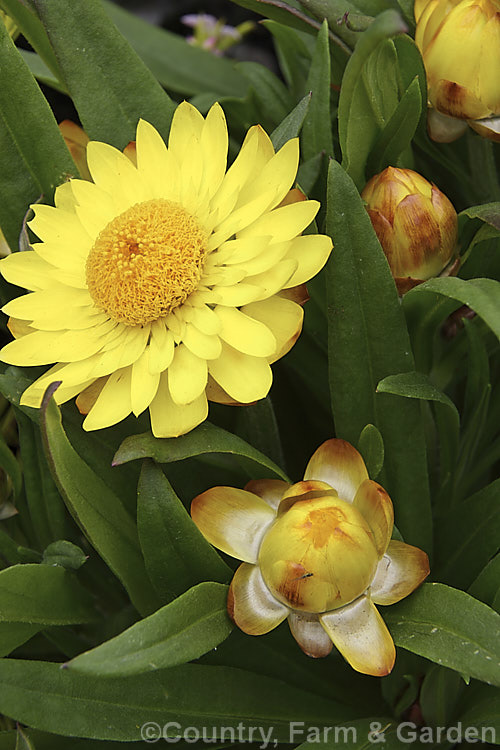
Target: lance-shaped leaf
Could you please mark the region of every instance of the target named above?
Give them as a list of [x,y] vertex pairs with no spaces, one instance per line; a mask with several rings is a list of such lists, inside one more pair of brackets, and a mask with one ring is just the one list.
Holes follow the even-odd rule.
[[417,295],[433,292],[445,297],[455,300],[461,304],[468,306],[477,313],[491,329],[499,339],[500,337],[500,282],[489,278],[475,278],[467,280],[456,277],[431,278],[408,292],[409,300],[407,304]]
[[74,624],[95,620],[95,613],[92,607],[90,595],[81,587],[73,575],[59,566],[52,567],[35,564],[14,565],[0,572],[0,623],[14,622],[45,626]]
[[287,477],[281,469],[264,455],[240,438],[213,424],[205,422],[186,435],[176,438],[155,438],[149,433],[131,436],[123,441],[114,458],[113,465],[119,465],[138,458],[152,458],[159,463],[169,463],[195,456],[213,453],[227,453],[252,461],[267,470],[263,474],[276,476],[287,481]]
[[382,611],[396,644],[412,652],[489,684],[500,685],[500,615],[486,605],[462,591],[437,583],[427,583],[409,597]]
[[396,523],[406,541],[430,551],[431,540],[431,519],[425,444],[420,404],[413,400],[376,393],[377,384],[386,376],[414,369],[409,337],[397,294],[388,264],[371,225],[370,220],[352,180],[336,162],[331,161],[329,177],[327,215],[327,231],[334,238],[335,248],[327,266],[330,390],[337,435],[355,444],[366,424],[375,424],[382,436],[385,450],[384,467],[380,480],[391,496],[396,510]]
[[179,665],[198,658],[219,645],[230,633],[233,628],[226,609],[227,587],[216,583],[202,583],[148,617],[135,624],[114,638],[89,651],[78,656],[66,665],[69,669],[76,670],[99,677],[132,675]]
[[167,602],[186,591],[192,586],[203,581],[212,581],[227,582],[231,576],[231,569],[226,565],[213,547],[207,542],[193,522],[188,513],[159,466],[148,460],[144,462],[138,487],[137,506],[137,520],[140,541],[148,574],[162,601]]
[[77,109],[84,129],[92,139],[108,142],[121,149],[134,139],[138,120],[142,117],[155,126],[163,136],[167,137],[174,105],[152,74],[119,32],[106,14],[99,0],[87,0],[83,3],[64,0],[33,0],[58,60],[67,87]]
[[333,156],[332,121],[330,110],[330,98],[331,94],[330,85],[331,62],[329,46],[328,25],[325,19],[318,34],[308,78],[306,84],[306,89],[312,93],[311,103],[303,124],[301,142],[303,159],[308,160],[323,151],[329,156]]
[[138,540],[137,529],[133,521],[124,508],[120,500],[77,454],[68,439],[63,428],[60,411],[51,397],[58,384],[51,384],[44,397],[41,413],[41,425],[46,455],[54,478],[69,510],[89,540],[125,587],[132,601],[140,612],[148,613],[155,609],[158,602],[146,572]]
[[229,727],[246,729],[257,724],[266,731],[272,728],[272,736],[279,741],[289,742],[290,722],[296,721],[315,726],[329,726],[336,721],[345,721],[356,716],[356,710],[308,693],[279,680],[228,667],[216,667],[194,664],[183,665],[166,670],[123,678],[109,677],[105,679],[87,675],[48,662],[7,659],[0,661],[0,712],[33,728],[75,737],[122,741],[141,740],[141,725],[153,722],[160,725],[160,733],[166,722],[173,722],[167,729],[167,736],[176,737],[180,727],[207,726],[207,716],[215,739],[220,738],[220,728],[226,727],[225,739],[227,743]]

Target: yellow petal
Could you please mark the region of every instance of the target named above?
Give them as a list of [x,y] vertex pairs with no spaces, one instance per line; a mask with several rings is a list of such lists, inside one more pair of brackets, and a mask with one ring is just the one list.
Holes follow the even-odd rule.
[[115,329],[104,343],[102,352],[92,372],[93,377],[98,377],[129,366],[133,364],[141,355],[146,347],[149,336],[149,326],[142,327],[138,326],[133,327],[122,324],[118,324]]
[[301,332],[303,322],[304,312],[301,306],[290,300],[275,295],[267,299],[251,303],[242,307],[242,312],[266,325],[272,332],[277,342],[275,353],[267,360],[271,363],[281,358],[291,349]]
[[263,499],[270,507],[276,510],[284,493],[290,486],[288,483],[282,480],[270,479],[264,479],[262,480],[252,480],[248,482],[244,489],[257,495]]
[[333,645],[331,640],[327,633],[320,623],[317,615],[310,615],[306,613],[300,613],[292,612],[289,616],[288,621],[291,633],[302,650],[305,654],[314,658],[326,657],[331,652]]
[[376,604],[389,605],[397,602],[407,596],[415,590],[429,574],[429,561],[426,553],[415,547],[395,540],[391,540],[385,554],[379,563],[370,591],[371,597]]
[[183,342],[188,349],[195,355],[203,360],[215,359],[219,357],[222,350],[222,346],[219,337],[215,335],[208,335],[200,331],[196,326],[188,323],[183,338]]
[[299,139],[295,138],[288,141],[264,166],[255,179],[247,183],[240,193],[238,199],[239,204],[247,203],[261,194],[272,191],[272,198],[269,207],[274,207],[286,196],[294,181],[298,166],[299,158]]
[[225,263],[229,265],[236,264],[244,264],[263,253],[269,245],[269,238],[265,237],[254,238],[254,236],[246,239],[231,239],[226,241],[219,246],[216,252],[212,253],[210,258],[214,257],[219,264]]
[[68,211],[73,212],[75,208],[75,199],[70,182],[65,182],[57,187],[54,194],[54,203],[56,207]]
[[75,402],[80,414],[87,415],[95,403],[105,384],[109,376],[104,376],[94,381],[82,391],[79,394]]
[[66,328],[79,329],[88,328],[107,320],[108,316],[95,307],[87,291],[74,289],[61,285],[17,297],[4,306],[3,311],[8,315],[20,319],[33,321],[33,327],[42,330],[55,331],[60,329],[63,322]]
[[269,357],[275,353],[277,344],[274,336],[266,325],[233,307],[218,306],[214,309],[222,324],[222,328],[219,335],[222,340],[239,351],[251,355],[259,357]]
[[[267,230],[268,224],[263,223],[263,230],[259,232],[259,227],[258,222],[264,218],[269,215],[264,213],[273,197],[273,192],[268,192],[258,196],[247,204],[240,207],[231,212],[228,217],[214,228],[214,232],[209,239],[207,244],[208,250],[214,250],[236,233],[241,233],[241,236],[251,228],[257,225],[257,230],[250,233],[253,236],[273,234]],[[282,226],[277,219],[275,230],[276,234]],[[282,241],[280,236],[276,241]],[[276,209],[276,211],[281,211],[284,209]],[[289,239],[289,237],[285,237],[282,239]]]
[[105,428],[113,425],[119,422],[128,416],[132,410],[130,392],[131,394],[131,368],[127,367],[111,374],[98,397],[94,405],[88,414],[82,425],[84,429],[88,431]]
[[258,241],[254,241],[253,245],[256,251],[261,245],[261,251],[256,254],[251,258],[238,264],[231,258],[230,260],[232,269],[240,269],[244,271],[244,277],[257,275],[270,270],[284,258],[288,256],[288,252],[291,242],[277,243],[269,245],[265,237],[262,241],[260,237]]
[[[287,258],[276,264],[274,268],[260,274],[247,277],[246,282],[262,289],[260,296],[256,299],[260,300],[265,299],[274,295],[281,291],[287,284],[297,268],[297,260],[290,258]],[[216,286],[215,291],[219,291],[220,287]]]
[[138,124],[137,131],[137,162],[139,171],[150,192],[150,197],[174,200],[178,194],[179,186],[179,169],[176,161],[168,151],[162,138],[153,126],[141,119]]
[[253,177],[259,173],[267,162],[274,154],[274,150],[268,136],[264,132],[260,126],[253,126],[248,132],[236,158],[226,174],[220,188],[213,199],[213,206],[216,211],[218,224],[224,220],[238,204],[238,198],[243,188]]
[[222,551],[238,559],[255,564],[263,536],[276,518],[276,513],[265,501],[253,493],[230,487],[214,487],[199,495],[191,503],[191,515],[195,523],[208,541]]
[[204,124],[204,119],[200,112],[192,105],[184,100],[176,109],[173,115],[168,144],[168,148],[173,154],[180,164],[186,156],[192,143],[193,136],[200,141],[202,131]]
[[206,391],[206,396],[208,400],[217,403],[234,406],[242,404],[229,396],[209,374]]
[[241,282],[232,286],[216,286],[214,289],[207,292],[205,301],[209,304],[219,304],[231,307],[240,307],[261,298],[265,295],[265,290],[263,286],[252,285]]
[[100,327],[76,331],[36,331],[6,345],[0,352],[0,356],[5,363],[22,366],[51,364],[55,362],[68,362],[84,360],[96,353],[103,345],[105,338],[105,333],[100,333]]
[[92,243],[90,236],[86,234],[79,219],[75,213],[67,211],[44,204],[35,204],[31,206],[36,216],[28,223],[30,228],[39,238],[45,242],[65,243],[67,247],[73,248],[73,243],[77,237],[78,243],[86,240],[89,250]]
[[180,406],[194,402],[205,390],[207,379],[207,362],[193,354],[183,343],[175,348],[173,361],[168,369],[170,394],[174,403]]
[[105,227],[110,222],[116,217],[116,209],[113,201],[110,195],[93,183],[83,180],[72,180],[71,184],[74,195],[78,204],[75,209],[77,215],[90,237],[94,240],[97,236]]
[[296,271],[288,281],[285,288],[287,288],[299,285],[307,281],[317,274],[323,267],[328,259],[332,249],[333,245],[331,238],[325,235],[303,235],[292,240],[290,248],[287,253],[286,257],[295,259],[298,264]]
[[71,368],[74,363],[68,365],[57,364],[51,368],[46,373],[31,384],[23,393],[20,401],[21,405],[35,408],[39,408],[46,390],[50,384],[57,381],[62,381],[54,395],[56,403],[61,404],[72,398],[90,385],[93,381],[88,379],[76,378],[66,376],[67,368]]
[[207,335],[215,335],[219,333],[221,329],[221,322],[212,309],[205,304],[198,306],[193,306],[187,305],[184,307],[189,308],[189,316],[188,321],[194,325],[199,331]]
[[315,217],[320,207],[319,202],[312,200],[282,206],[266,213],[245,228],[239,231],[239,237],[259,236],[270,236],[273,242],[281,242],[293,239],[309,226]]
[[122,212],[131,206],[148,198],[141,176],[137,169],[127,157],[122,152],[108,144],[93,141],[88,144],[87,151],[87,158],[90,171],[96,185],[111,196],[117,211]]
[[390,673],[393,667],[395,659],[395,648],[391,635],[376,608],[368,597],[364,596],[337,611],[330,612],[319,617],[321,623],[336,647],[352,667],[359,672],[375,676],[384,676]]
[[348,502],[352,502],[360,485],[368,476],[364,462],[358,451],[346,441],[338,439],[330,439],[323,443],[315,452],[309,461],[304,474],[304,479],[313,479],[324,481],[337,491],[339,497]]
[[9,282],[18,286],[35,291],[43,289],[50,285],[50,278],[48,274],[51,268],[48,263],[35,252],[31,251],[13,253],[0,260],[0,270],[4,278]]
[[373,532],[375,545],[379,555],[384,554],[390,541],[392,533],[394,521],[394,514],[392,502],[387,492],[379,484],[372,480],[366,479],[359,487],[353,500],[353,504],[362,514]]
[[156,320],[151,325],[151,334],[150,345],[149,370],[151,374],[160,373],[167,369],[171,363],[174,355],[174,339],[172,334],[166,327],[162,320]]
[[272,383],[272,372],[266,360],[241,353],[224,343],[223,350],[219,359],[211,361],[208,364],[210,374],[231,397],[242,403],[248,403],[265,397],[269,391]]
[[225,116],[220,104],[216,103],[209,110],[202,129],[200,142],[203,165],[203,175],[201,187],[202,193],[207,193],[209,197],[213,196],[220,187],[226,171],[228,144],[228,134]]
[[237,570],[234,576],[229,589],[227,606],[229,615],[240,629],[249,635],[262,635],[269,632],[280,624],[289,614],[288,608],[274,599],[264,583],[259,567],[243,563]]
[[168,375],[165,371],[161,376],[157,393],[149,408],[153,435],[158,438],[164,438],[177,437],[188,432],[205,420],[208,414],[208,403],[204,393],[191,403],[183,406],[176,405],[171,398],[168,383]]
[[149,368],[149,363],[150,347],[147,347],[139,358],[132,366],[131,389],[131,405],[133,413],[138,416],[149,406],[155,396],[159,386],[160,376],[159,372],[152,374]]

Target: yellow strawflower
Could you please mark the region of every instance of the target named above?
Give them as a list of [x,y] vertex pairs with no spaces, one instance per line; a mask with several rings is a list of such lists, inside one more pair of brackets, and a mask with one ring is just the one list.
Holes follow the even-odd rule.
[[[500,114],[500,0],[416,0],[414,8],[416,23],[415,40],[422,54],[427,74],[429,102],[436,110],[444,115],[468,121],[475,128],[475,121],[486,119],[486,123],[478,123],[479,133],[489,129],[489,137],[498,138],[500,130],[490,119]],[[436,130],[436,140],[451,140],[461,133],[450,124],[451,133],[448,139],[444,133],[447,128],[446,121],[431,117],[430,122],[431,134]]]
[[90,142],[87,148],[88,166],[94,182],[74,179],[56,189],[55,206],[33,205],[35,216],[29,226],[42,241],[34,245],[34,252],[17,253],[1,261],[0,270],[8,281],[33,291],[3,307],[11,317],[10,328],[16,338],[0,351],[2,361],[19,366],[56,364],[25,391],[20,403],[37,407],[49,383],[62,380],[55,397],[61,403],[79,394],[77,404],[86,417],[83,428],[91,430],[114,425],[132,412],[137,416],[149,407],[153,433],[160,438],[184,434],[207,418],[207,399],[225,403],[249,403],[266,396],[273,380],[270,364],[288,351],[301,331],[303,313],[296,288],[316,274],[328,258],[333,243],[324,235],[299,236],[317,214],[319,202],[306,200],[281,206],[294,182],[299,158],[298,138],[287,142],[276,155],[270,140],[259,125],[251,128],[233,165],[226,171],[228,135],[222,107],[214,105],[205,119],[191,104],[181,103],[174,113],[168,148],[152,125],[140,120],[137,130],[137,167],[120,151],[104,143]]
[[418,548],[391,539],[393,527],[393,505],[385,490],[369,478],[361,455],[347,442],[336,438],[325,442],[310,459],[302,482],[291,485],[279,480],[253,480],[242,490],[229,487],[215,487],[194,498],[191,508],[192,518],[207,540],[225,553],[244,561],[236,571],[229,590],[228,611],[237,626],[250,635],[263,635],[287,619],[293,636],[306,654],[313,657],[327,656],[334,645],[356,671],[381,677],[391,671],[395,658],[394,642],[375,606],[393,604],[410,594],[429,574],[427,555]]

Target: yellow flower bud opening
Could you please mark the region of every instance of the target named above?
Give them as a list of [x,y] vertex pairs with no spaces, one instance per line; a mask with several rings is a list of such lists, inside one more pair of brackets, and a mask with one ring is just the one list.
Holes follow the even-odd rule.
[[427,74],[429,103],[441,113],[457,118],[475,120],[500,114],[500,2],[496,0],[420,0],[415,3],[416,30],[415,40],[422,54]]
[[362,515],[353,505],[331,496],[296,501],[274,524],[264,537],[259,554],[259,563],[264,580],[274,596],[282,603],[304,612],[319,613],[339,608],[359,597],[368,588],[376,569],[378,558],[371,530]]

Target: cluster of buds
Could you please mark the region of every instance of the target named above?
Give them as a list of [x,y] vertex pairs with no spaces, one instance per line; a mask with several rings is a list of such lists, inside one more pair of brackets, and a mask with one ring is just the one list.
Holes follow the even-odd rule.
[[459,137],[469,125],[481,135],[500,141],[500,0],[416,0],[414,8],[416,23],[415,41],[421,52],[426,70],[428,87],[428,96],[431,107],[428,123],[430,136],[436,141],[447,142]]
[[201,13],[197,14],[188,14],[181,17],[181,21],[187,26],[193,29],[193,34],[186,40],[191,44],[207,50],[218,56],[220,56],[232,46],[241,41],[244,36],[254,29],[254,24],[250,21],[244,22],[235,27],[225,24],[223,20],[217,18],[209,14]]
[[365,202],[373,226],[386,256],[400,294],[404,293],[414,286],[443,272],[447,273],[452,269],[457,237],[457,214],[452,204],[439,189],[413,170],[389,167],[369,180],[361,194]]
[[429,574],[427,555],[416,547],[391,539],[393,528],[393,505],[386,491],[369,478],[363,459],[353,446],[343,440],[331,439],[322,444],[309,461],[303,481],[292,485],[280,480],[253,480],[242,490],[229,487],[215,487],[196,497],[191,506],[192,518],[207,540],[220,550],[243,561],[234,575],[228,595],[228,611],[235,624],[249,635],[263,635],[287,619],[292,635],[305,653],[313,657],[327,657],[334,645],[356,671],[381,677],[391,671],[396,656],[393,640],[375,605],[390,605],[408,596]]

